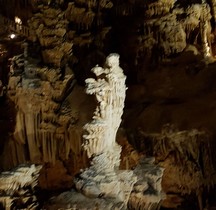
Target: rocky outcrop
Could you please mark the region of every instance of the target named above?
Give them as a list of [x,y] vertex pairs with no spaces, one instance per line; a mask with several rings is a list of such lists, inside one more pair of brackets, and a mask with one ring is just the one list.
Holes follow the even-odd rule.
[[[146,72],[150,71],[169,59],[179,55],[184,52],[188,45],[195,45],[198,49],[205,61],[205,62],[210,63],[214,61],[214,57],[212,55],[212,43],[214,35],[211,22],[212,20],[212,13],[210,2],[202,1],[203,2],[194,1],[191,3],[179,1],[168,1],[158,0],[156,1],[133,1],[128,2],[122,1],[114,1],[114,4],[116,25],[114,24],[113,29],[115,32],[115,38],[117,51],[120,52],[123,62],[128,68],[128,76],[129,74],[132,82],[138,82],[145,81],[146,77]],[[123,24],[127,21],[127,25]]]
[[98,26],[104,25],[103,24],[103,18],[101,10],[108,10],[112,8],[113,7],[113,3],[109,0],[105,1],[91,1],[75,0],[74,2],[70,2],[66,11],[66,16],[69,21],[75,23],[78,29],[82,29],[87,30],[92,28],[94,24]]
[[[203,131],[196,130],[178,131],[174,126],[166,125],[160,133],[147,133],[140,130],[137,133],[136,140],[139,145],[140,150],[144,151],[148,154],[154,154],[157,164],[164,169],[162,180],[162,188],[165,193],[168,193],[167,197],[162,204],[163,207],[171,208],[179,206],[183,200],[182,198],[186,195],[191,195],[193,194],[198,197],[197,202],[201,209],[203,208],[202,203],[204,189],[209,189],[215,185],[215,181],[213,156],[211,149],[212,142],[209,134]],[[172,200],[172,196],[176,196],[176,200]]]
[[28,64],[28,65],[24,67],[25,76],[18,75],[19,72],[10,77],[8,88],[8,94],[10,98],[16,105],[17,110],[15,131],[9,147],[15,147],[14,149],[20,148],[21,150],[25,150],[27,146],[27,156],[25,152],[17,151],[14,153],[18,154],[11,157],[13,158],[5,164],[10,168],[15,163],[22,161],[28,161],[28,157],[31,162],[36,163],[54,163],[58,158],[67,159],[71,150],[78,151],[76,147],[81,143],[81,139],[77,142],[73,140],[76,135],[78,131],[74,127],[74,123],[76,120],[71,112],[70,107],[65,99],[71,91],[74,85],[74,78],[72,74],[66,74],[63,80],[60,79],[61,75],[59,70],[55,69],[41,68],[34,66]]
[[15,208],[20,209],[26,208],[27,209],[36,209],[39,205],[39,204],[35,195],[34,194],[34,189],[36,185],[37,187],[39,173],[41,169],[41,166],[37,166],[33,165],[29,166],[21,165],[16,168],[10,171],[6,171],[1,173],[0,176],[0,202],[2,205],[4,209],[8,210],[15,207]]
[[[40,174],[40,175],[38,178],[38,184],[40,188],[40,189],[45,190],[51,191],[60,190],[64,190],[69,189],[73,187],[73,174],[75,173],[68,172],[68,167],[65,166],[65,162],[63,157],[61,160],[56,160],[54,164],[52,163],[47,163],[43,165],[45,166],[41,169]],[[75,165],[72,161],[71,168],[77,169],[75,168],[77,168],[79,164]],[[75,161],[78,160],[78,157],[74,158],[71,157],[67,159],[71,159]]]
[[[9,81],[7,94],[10,100],[15,104],[16,110],[16,115],[15,130],[11,129],[12,130],[7,140],[2,147],[1,160],[1,169],[8,170],[22,163],[38,163],[44,166],[39,179],[39,184],[42,189],[67,189],[72,186],[73,175],[82,167],[87,164],[86,154],[82,150],[81,146],[82,142],[82,127],[76,125],[78,118],[77,112],[72,111],[69,96],[75,84],[74,76],[71,69],[66,69],[64,78],[58,69],[45,67],[41,68],[34,64],[26,62],[26,58],[22,55],[12,58],[13,64],[11,74]],[[22,60],[20,68],[17,64],[18,60]],[[52,175],[57,171],[56,176]],[[7,157],[9,152],[11,155]]]
[[141,160],[137,167],[135,168],[134,172],[136,175],[138,180],[135,184],[132,192],[130,196],[128,205],[129,209],[134,209],[134,210],[138,209],[147,210],[155,210],[160,208],[162,202],[165,198],[166,197],[162,190],[162,188],[161,183],[164,169],[154,164],[154,158],[146,158]]
[[65,12],[65,16],[70,25],[69,30],[67,34],[68,39],[73,41],[74,45],[83,48],[83,47],[87,49],[93,45],[97,48],[103,49],[105,40],[105,36],[106,37],[111,28],[105,21],[107,18],[107,14],[113,6],[112,1],[83,1],[76,0],[76,1],[67,3],[69,4]]
[[39,11],[35,14],[33,16],[28,22],[29,26],[31,30],[35,31],[35,41],[38,40],[40,44],[42,51],[43,62],[46,64],[51,64],[56,67],[62,67],[66,64],[66,60],[71,56],[72,50],[72,46],[73,44],[66,39],[67,26],[68,22],[64,17],[65,15],[64,11],[42,4],[38,5]]

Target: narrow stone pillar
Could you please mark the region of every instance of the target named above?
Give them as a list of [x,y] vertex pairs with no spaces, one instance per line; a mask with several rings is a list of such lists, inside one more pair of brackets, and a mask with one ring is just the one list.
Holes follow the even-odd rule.
[[202,43],[203,52],[204,58],[208,58],[212,56],[212,52],[210,46],[209,40],[210,30],[210,20],[211,18],[209,5],[206,2],[206,0],[202,0],[202,12],[200,20],[200,28]]
[[91,165],[89,168],[85,169],[75,181],[76,188],[81,192],[88,197],[100,197],[112,199],[114,203],[122,203],[122,206],[126,206],[131,191],[136,180],[136,178],[133,174],[133,172],[128,170],[122,171],[119,170],[121,147],[116,142],[116,134],[121,122],[121,118],[123,113],[126,88],[125,82],[126,77],[123,73],[123,71],[119,65],[119,54],[110,54],[107,58],[106,63],[106,67],[104,68],[97,66],[92,69],[92,72],[96,75],[97,79],[90,78],[86,80],[87,87],[85,92],[88,94],[95,95],[97,102],[97,106],[92,121],[84,126],[85,133],[83,137],[85,141],[83,146],[87,153],[89,158],[92,158]]

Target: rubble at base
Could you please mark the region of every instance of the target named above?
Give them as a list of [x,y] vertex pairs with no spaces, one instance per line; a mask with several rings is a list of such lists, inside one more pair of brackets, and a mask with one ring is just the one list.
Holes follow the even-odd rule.
[[36,185],[37,187],[39,173],[42,167],[43,166],[39,166],[31,165],[29,166],[25,165],[21,165],[16,168],[10,171],[6,171],[1,173],[0,176],[0,203],[4,208],[6,210],[14,209],[14,208],[18,209],[22,209],[35,210],[39,205],[37,198],[34,194],[34,189]]

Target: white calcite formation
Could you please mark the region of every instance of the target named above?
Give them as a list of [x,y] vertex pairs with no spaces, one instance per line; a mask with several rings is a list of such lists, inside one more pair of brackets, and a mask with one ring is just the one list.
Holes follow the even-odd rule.
[[0,202],[6,210],[14,209],[14,207],[17,209],[35,209],[38,207],[38,203],[36,198],[34,194],[34,189],[38,182],[38,178],[40,170],[41,170],[41,166],[38,166],[33,165],[29,166],[20,166],[10,171],[2,172],[0,175]]
[[121,203],[121,207],[127,205],[128,199],[133,186],[136,181],[136,179],[132,171],[120,171],[119,169],[121,148],[115,141],[117,131],[120,125],[121,119],[123,112],[126,88],[125,83],[126,78],[122,70],[119,66],[119,56],[116,54],[112,54],[107,57],[106,68],[104,68],[97,66],[91,70],[96,74],[97,79],[90,78],[86,80],[87,86],[86,93],[95,95],[98,105],[94,113],[93,120],[84,126],[85,133],[83,136],[85,141],[84,144],[84,148],[87,152],[89,158],[92,158],[91,165],[89,168],[85,169],[75,181],[76,188],[88,197],[100,197],[112,199],[113,204]]

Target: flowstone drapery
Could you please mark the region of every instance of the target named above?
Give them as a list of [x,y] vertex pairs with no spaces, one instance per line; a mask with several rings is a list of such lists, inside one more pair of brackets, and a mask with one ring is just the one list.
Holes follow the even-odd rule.
[[94,94],[98,103],[92,121],[83,127],[86,132],[83,136],[85,141],[84,144],[84,148],[87,152],[88,157],[92,158],[91,165],[88,169],[84,170],[75,181],[76,188],[88,197],[92,197],[115,198],[115,201],[122,204],[122,206],[126,205],[131,191],[136,179],[132,171],[119,171],[120,156],[121,148],[115,141],[117,131],[120,125],[123,112],[126,88],[125,83],[126,77],[123,73],[123,71],[119,66],[119,54],[111,54],[107,57],[106,64],[106,68],[104,68],[97,66],[92,69],[92,72],[96,75],[97,79],[90,78],[86,80],[87,87],[86,92],[88,94]]

